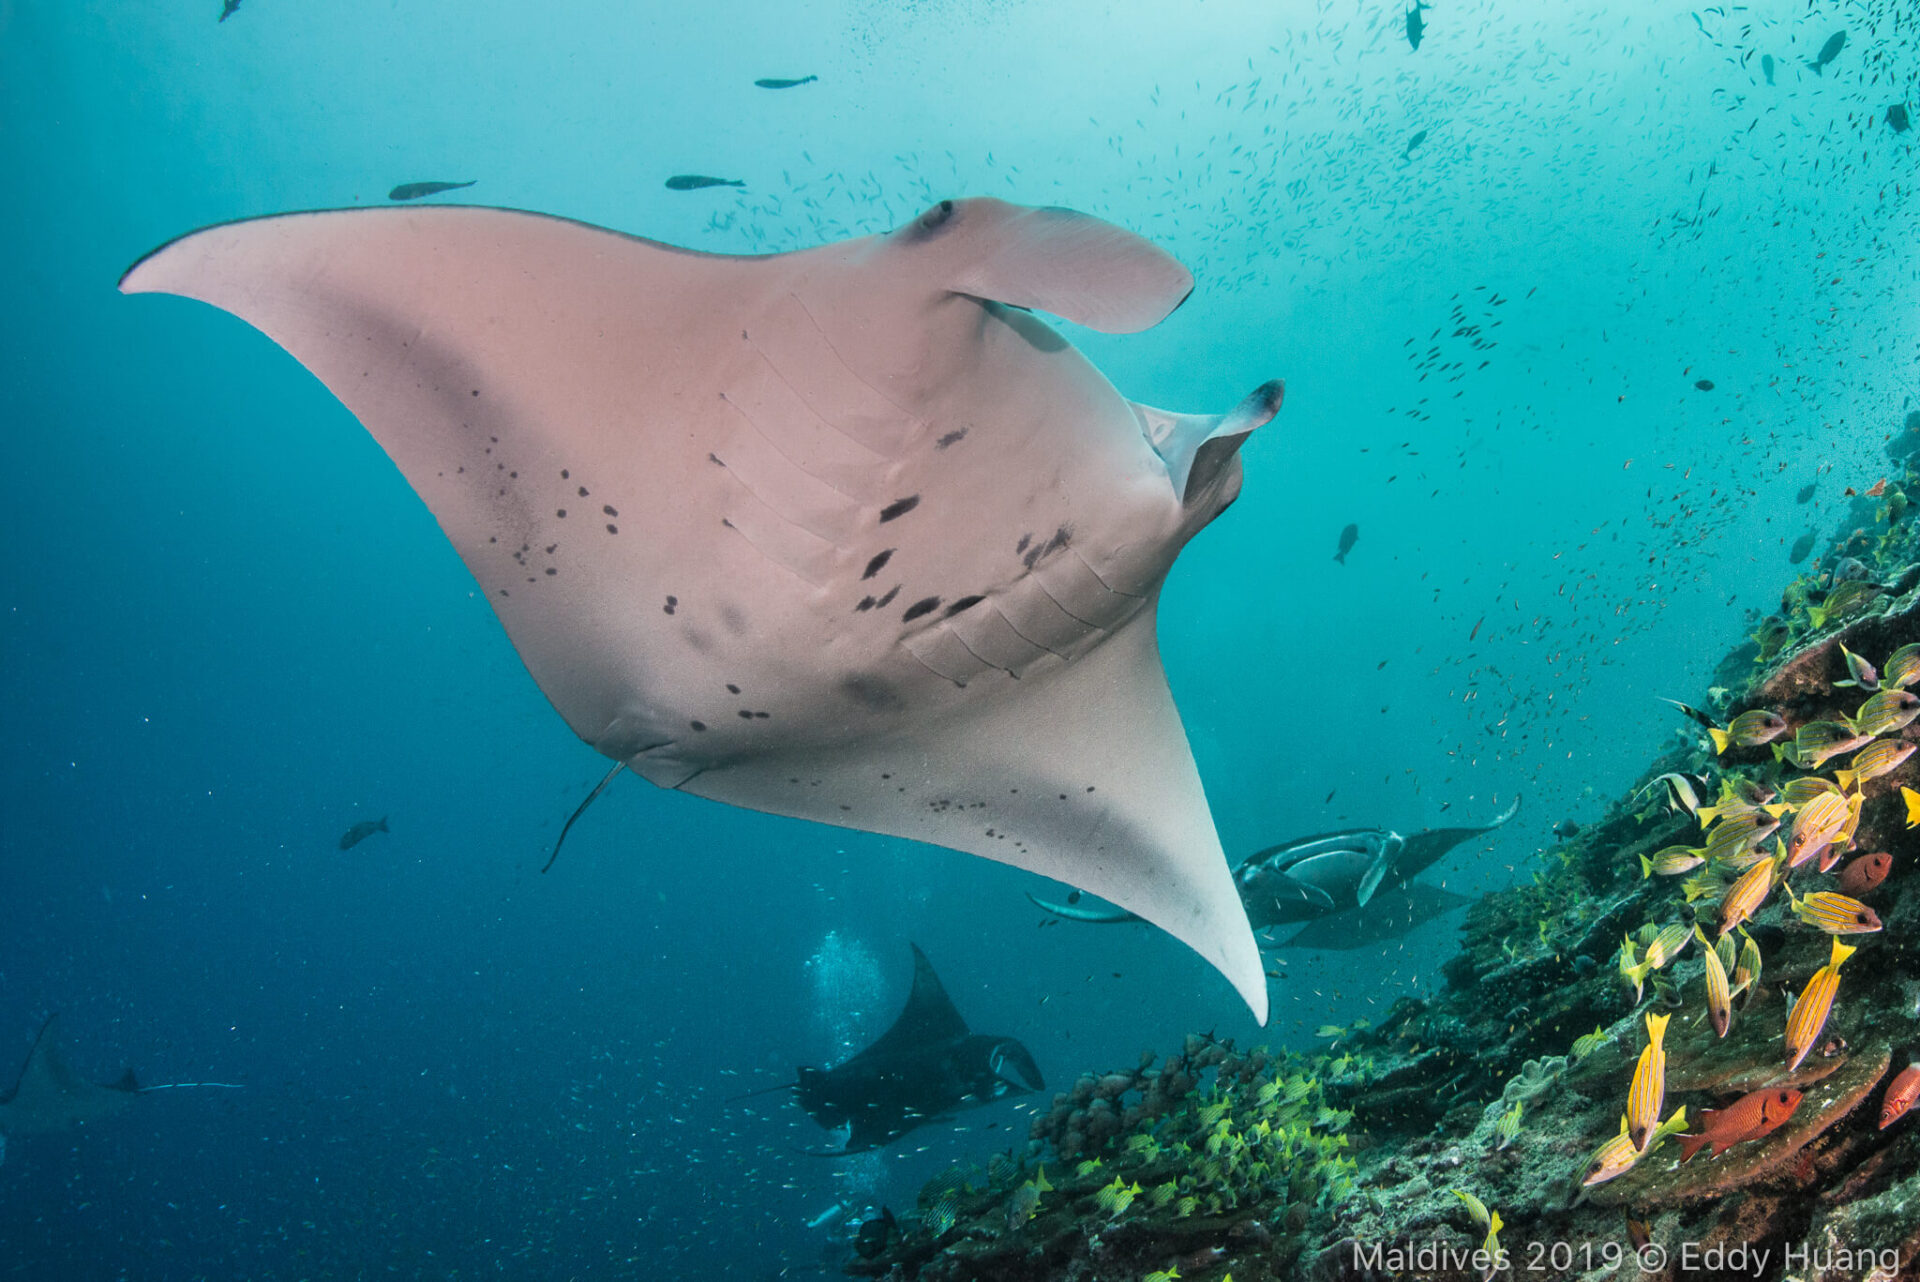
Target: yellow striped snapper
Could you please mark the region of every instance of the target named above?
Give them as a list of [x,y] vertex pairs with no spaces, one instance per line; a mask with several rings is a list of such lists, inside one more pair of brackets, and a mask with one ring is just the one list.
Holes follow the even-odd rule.
[[1762,957],[1757,942],[1742,928],[1740,934],[1742,941],[1737,961],[1732,972],[1732,993],[1737,994],[1753,990],[1757,987],[1763,968]]
[[1496,1151],[1506,1149],[1517,1136],[1520,1126],[1523,1109],[1523,1101],[1517,1099],[1510,1109],[1503,1113],[1496,1124],[1495,1131],[1498,1141],[1495,1147]]
[[1884,586],[1860,579],[1851,579],[1835,586],[1819,604],[1808,605],[1810,622],[1816,631],[1824,628],[1829,622],[1852,617],[1863,612],[1884,594]]
[[1647,976],[1662,969],[1684,949],[1689,937],[1688,928],[1677,923],[1658,928],[1650,923],[1641,928],[1637,935],[1626,937],[1621,954],[1621,971],[1624,979],[1633,987],[1637,1002]]
[[1591,1186],[1611,1180],[1625,1173],[1639,1160],[1641,1153],[1636,1149],[1630,1136],[1628,1120],[1623,1113],[1620,1133],[1598,1147],[1589,1157],[1581,1183],[1585,1186]]
[[1763,709],[1754,709],[1736,716],[1725,729],[1709,728],[1708,733],[1715,746],[1716,755],[1723,754],[1730,746],[1751,747],[1763,745],[1779,737],[1787,728],[1787,722],[1775,712]]
[[1828,1018],[1837,991],[1840,965],[1857,950],[1834,937],[1830,962],[1811,977],[1789,1015],[1786,1028],[1787,1069],[1797,1068],[1820,1035]]
[[1817,891],[1797,898],[1788,887],[1791,911],[1802,921],[1832,935],[1873,933],[1882,929],[1882,923],[1873,909],[1858,900],[1837,892]]
[[1571,1051],[1572,1059],[1577,1062],[1601,1047],[1608,1039],[1602,1027],[1597,1026],[1593,1033],[1583,1035],[1574,1042]]
[[1728,818],[1713,826],[1706,836],[1705,852],[1710,860],[1732,858],[1746,849],[1759,844],[1778,830],[1782,823],[1779,816],[1762,811]]
[[1887,734],[1904,728],[1920,716],[1920,696],[1907,689],[1882,691],[1869,697],[1847,722],[1854,732],[1872,737]]
[[1701,898],[1718,897],[1722,896],[1728,888],[1728,882],[1717,870],[1707,869],[1688,878],[1681,884],[1686,903],[1691,903]]
[[1722,857],[1718,860],[1714,871],[1729,874],[1736,874],[1744,872],[1756,864],[1772,858],[1762,846],[1750,846],[1745,849]]
[[1855,792],[1848,798],[1848,815],[1840,830],[1820,857],[1819,872],[1829,872],[1845,853],[1852,849],[1856,832],[1861,816],[1865,799],[1863,794]]
[[[1696,926],[1696,932],[1702,942],[1705,968],[1704,975],[1706,985],[1709,1016],[1717,1036],[1724,1038],[1729,1028],[1732,1016],[1730,983],[1725,963],[1717,946],[1709,944],[1703,932]],[[1722,942],[1730,946],[1727,951],[1731,951],[1732,940],[1723,936]]]
[[1774,799],[1773,790],[1762,787],[1736,787],[1729,781],[1723,780],[1721,795],[1714,805],[1697,808],[1696,813],[1704,830],[1717,820],[1730,819],[1753,815],[1764,815],[1777,817],[1790,807],[1769,805]]
[[1839,791],[1820,794],[1798,812],[1787,846],[1788,867],[1798,867],[1826,849],[1833,841],[1849,818],[1850,808],[1847,796]]
[[1910,643],[1900,647],[1889,658],[1884,666],[1882,676],[1883,685],[1899,688],[1904,688],[1920,681],[1920,643]]
[[1490,1223],[1490,1212],[1483,1202],[1472,1193],[1456,1188],[1448,1190],[1462,1201],[1477,1226],[1485,1229]]
[[1835,688],[1857,688],[1876,693],[1880,688],[1880,678],[1878,670],[1865,659],[1849,650],[1843,642],[1838,645],[1849,672],[1848,679],[1832,682]]
[[1706,857],[1701,849],[1678,845],[1665,847],[1650,858],[1644,854],[1640,856],[1644,879],[1656,875],[1668,876],[1684,874],[1702,866],[1706,863]]
[[1724,936],[1736,926],[1750,919],[1764,902],[1771,889],[1776,870],[1784,861],[1784,847],[1774,859],[1756,864],[1737,880],[1723,898],[1719,907],[1720,934]]
[[1666,1058],[1664,1048],[1664,1035],[1671,1016],[1650,1014],[1645,1018],[1650,1041],[1640,1057],[1631,1082],[1627,1104],[1629,1132],[1636,1150],[1644,1154],[1648,1140],[1657,1125],[1664,1098],[1664,1078]]
[[1822,776],[1810,775],[1797,778],[1786,783],[1781,792],[1781,799],[1793,809],[1801,808],[1822,794],[1841,791],[1836,783]]
[[1620,1133],[1607,1141],[1594,1151],[1587,1163],[1580,1183],[1585,1186],[1596,1185],[1618,1177],[1630,1169],[1644,1156],[1653,1152],[1668,1138],[1685,1130],[1687,1126],[1686,1109],[1682,1106],[1668,1119],[1660,1124],[1650,1137],[1644,1150],[1634,1149],[1627,1118],[1623,1113]]
[[1816,769],[1831,757],[1853,751],[1870,741],[1876,735],[1859,733],[1852,723],[1817,721],[1802,725],[1796,733],[1791,745],[1774,744],[1774,753],[1777,759],[1807,770]]
[[1854,757],[1851,769],[1836,770],[1835,778],[1842,789],[1856,789],[1866,782],[1884,775],[1897,768],[1915,751],[1915,744],[1895,739],[1878,739],[1859,750]]

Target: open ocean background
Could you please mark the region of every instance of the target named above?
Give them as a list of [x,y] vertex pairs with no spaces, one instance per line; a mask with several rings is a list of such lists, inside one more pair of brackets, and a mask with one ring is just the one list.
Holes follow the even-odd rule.
[[[1069,332],[1129,398],[1216,413],[1271,376],[1287,379],[1286,407],[1246,445],[1244,495],[1174,569],[1160,617],[1166,664],[1230,855],[1337,826],[1475,824],[1522,792],[1519,818],[1436,871],[1470,893],[1528,878],[1558,822],[1597,815],[1683,724],[1655,695],[1702,703],[1713,666],[1778,600],[1797,536],[1831,530],[1920,392],[1914,137],[1885,123],[1889,104],[1920,108],[1920,18],[1910,4],[1775,0],[1747,5],[1436,0],[1416,52],[1399,1],[846,0],[838,4],[384,3],[190,2],[0,0],[0,446],[0,1091],[49,1011],[88,1076],[244,1083],[243,1091],[162,1091],[81,1132],[15,1138],[0,1169],[0,1278],[811,1277],[854,1211],[907,1207],[931,1173],[1025,1139],[1027,1100],[995,1105],[844,1163],[795,1154],[824,1135],[778,1094],[728,1108],[725,1097],[845,1056],[893,1020],[920,943],[973,1027],[1022,1038],[1056,1088],[1197,1031],[1290,1044],[1438,985],[1458,918],[1370,951],[1286,957],[1267,1031],[1198,957],[1146,927],[1038,927],[1029,875],[951,852],[733,810],[622,778],[579,824],[551,875],[536,873],[562,823],[606,767],[549,709],[433,519],[371,439],[311,375],[241,321],[189,301],[117,296],[120,272],[159,243],[207,223],[297,209],[380,204],[398,182],[477,179],[450,199],[544,211],[715,253],[774,252],[891,228],[948,195],[1067,205],[1131,226],[1182,258],[1199,288],[1166,324],[1128,338]],[[744,179],[746,187],[675,193],[662,180],[688,171]],[[393,830],[342,853],[345,828],[387,814]],[[1840,29],[1849,42],[1820,76],[1804,65]],[[755,78],[808,75],[818,82],[773,93]],[[1344,567],[1330,558],[1349,521],[1360,536]]]

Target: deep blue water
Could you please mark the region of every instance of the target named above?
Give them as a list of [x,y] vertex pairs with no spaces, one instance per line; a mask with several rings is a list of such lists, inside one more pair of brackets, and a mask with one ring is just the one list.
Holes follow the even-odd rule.
[[[478,179],[455,199],[550,212],[712,252],[774,252],[894,227],[939,197],[978,194],[1085,209],[1154,238],[1194,270],[1196,294],[1158,329],[1120,338],[1066,328],[1129,398],[1209,413],[1282,376],[1287,405],[1245,448],[1245,494],[1179,561],[1160,610],[1164,658],[1229,853],[1339,825],[1473,822],[1523,792],[1519,819],[1442,870],[1470,892],[1527,878],[1556,821],[1591,817],[1676,729],[1654,695],[1701,701],[1710,669],[1793,574],[1786,547],[1880,475],[1878,448],[1914,404],[1914,148],[1884,112],[1916,97],[1916,19],[1893,4],[1773,3],[1692,12],[1665,4],[1436,4],[1421,49],[1408,48],[1399,4],[725,3],[707,6],[286,3],[144,5],[0,1],[0,299],[0,536],[6,549],[0,629],[0,1066],[55,1012],[88,1076],[241,1083],[244,1089],[157,1092],[97,1126],[12,1140],[0,1171],[0,1275],[35,1278],[768,1276],[814,1269],[840,1220],[805,1224],[835,1203],[907,1206],[930,1173],[1024,1137],[1024,1114],[1000,1104],[851,1163],[796,1155],[823,1134],[777,1095],[729,1109],[723,1098],[846,1054],[893,1018],[919,942],[974,1027],[1023,1038],[1055,1085],[1202,1031],[1290,1043],[1437,985],[1455,921],[1374,951],[1288,959],[1265,1034],[1216,973],[1146,927],[1037,929],[1028,875],[959,854],[730,809],[624,778],[586,815],[551,875],[536,869],[604,764],[552,713],[434,521],[375,443],[309,374],[240,321],[184,300],[116,295],[119,273],[157,244],[200,225],[287,210],[380,203],[396,182]],[[746,188],[674,193],[662,180],[683,171],[744,178]],[[393,831],[342,853],[343,829],[386,814]],[[1821,76],[1803,65],[1837,29],[1851,40]],[[754,78],[809,75],[818,83],[769,93]],[[1345,566],[1330,559],[1347,522],[1361,533]]]

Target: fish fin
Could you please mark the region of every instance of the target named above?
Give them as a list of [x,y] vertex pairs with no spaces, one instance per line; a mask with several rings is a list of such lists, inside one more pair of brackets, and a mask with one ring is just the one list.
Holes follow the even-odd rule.
[[1709,728],[1708,733],[1715,746],[1716,755],[1724,754],[1731,741],[1729,732],[1718,728]]
[[1357,887],[1356,898],[1357,905],[1364,907],[1370,900],[1392,866],[1399,847],[1394,843],[1385,841],[1380,852]]
[[[1685,1163],[1691,1160],[1701,1148],[1711,1140],[1712,1136],[1706,1133],[1698,1134],[1683,1134],[1676,1137],[1681,1147],[1681,1162]],[[1711,1112],[1703,1113],[1703,1118],[1712,1116]],[[1703,1119],[1702,1126],[1706,1125]]]
[[1072,210],[1018,206],[988,197],[943,202],[895,234],[931,248],[944,243],[955,256],[943,283],[954,292],[1047,312],[1106,333],[1136,333],[1157,324],[1189,297],[1195,282],[1185,268],[1164,250],[1123,227]]

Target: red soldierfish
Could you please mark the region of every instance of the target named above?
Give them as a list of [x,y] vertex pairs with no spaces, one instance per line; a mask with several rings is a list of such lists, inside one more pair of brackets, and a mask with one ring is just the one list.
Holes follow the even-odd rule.
[[1702,1110],[1699,1133],[1681,1135],[1682,1162],[1690,1160],[1701,1147],[1711,1144],[1715,1158],[1736,1143],[1763,1137],[1785,1123],[1801,1103],[1802,1091],[1785,1088],[1769,1088],[1749,1093],[1724,1110]]
[[1905,1114],[1920,1096],[1920,1061],[1909,1065],[1894,1078],[1888,1087],[1884,1097],[1879,1129],[1885,1129]]
[[1855,858],[1839,871],[1838,886],[1841,892],[1856,897],[1875,889],[1887,878],[1892,865],[1892,855],[1886,852],[1879,852]]

